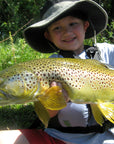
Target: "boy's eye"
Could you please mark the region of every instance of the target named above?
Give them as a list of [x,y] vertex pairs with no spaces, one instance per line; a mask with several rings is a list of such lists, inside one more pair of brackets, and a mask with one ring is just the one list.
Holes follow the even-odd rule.
[[62,28],[58,26],[52,29],[55,31],[57,31],[61,29]]
[[73,22],[68,25],[73,26],[77,25],[77,23],[75,22]]

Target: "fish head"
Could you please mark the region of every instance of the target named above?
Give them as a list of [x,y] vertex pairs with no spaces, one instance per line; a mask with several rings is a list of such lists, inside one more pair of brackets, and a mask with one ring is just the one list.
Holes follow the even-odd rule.
[[9,75],[5,75],[1,77],[0,78],[0,105],[13,104],[19,103],[19,104],[31,101],[35,101],[35,97],[34,95],[37,91],[37,95],[40,89],[40,84],[38,79],[36,75],[31,72],[27,71],[22,71],[24,72],[17,73],[13,73]]

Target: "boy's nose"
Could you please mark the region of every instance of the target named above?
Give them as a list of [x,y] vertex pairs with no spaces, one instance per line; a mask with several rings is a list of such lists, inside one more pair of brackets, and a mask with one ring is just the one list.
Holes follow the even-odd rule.
[[65,27],[63,30],[63,34],[64,36],[68,36],[72,34],[72,29],[68,27]]
[[63,32],[64,33],[68,33],[72,32],[71,28],[67,27],[64,27]]
[[63,30],[65,33],[72,31],[70,30],[72,29],[68,27],[64,27]]

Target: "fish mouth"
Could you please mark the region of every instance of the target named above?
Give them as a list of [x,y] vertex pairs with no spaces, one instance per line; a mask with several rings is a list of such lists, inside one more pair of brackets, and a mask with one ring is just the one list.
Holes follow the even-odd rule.
[[13,99],[14,101],[14,97],[12,95],[8,94],[2,90],[0,90],[0,105],[2,106],[10,104]]
[[[0,90],[0,100],[5,99],[9,99],[13,97],[2,90]],[[5,97],[4,98],[4,96],[5,96]]]
[[8,105],[13,104],[22,104],[27,102],[31,102],[31,100],[26,98],[21,97],[17,97],[13,95],[11,95],[7,93],[2,90],[0,90],[0,106]]

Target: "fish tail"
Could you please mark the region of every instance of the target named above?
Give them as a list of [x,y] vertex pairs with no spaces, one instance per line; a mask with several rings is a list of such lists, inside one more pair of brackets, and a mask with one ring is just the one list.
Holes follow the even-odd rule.
[[39,118],[42,122],[44,124],[45,128],[47,128],[50,117],[48,112],[41,102],[39,101],[35,102],[34,101],[34,105],[35,111]]

